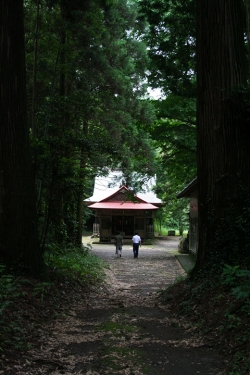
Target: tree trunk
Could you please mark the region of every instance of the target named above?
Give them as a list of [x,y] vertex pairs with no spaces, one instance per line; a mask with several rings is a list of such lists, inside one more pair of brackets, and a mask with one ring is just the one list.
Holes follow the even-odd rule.
[[246,34],[247,38],[248,54],[248,75],[250,75],[250,0],[246,0],[245,2],[246,14]]
[[36,107],[37,87],[37,65],[38,45],[38,40],[39,20],[40,0],[37,0],[36,9],[36,24],[35,28],[34,45],[34,49],[33,70],[33,77],[32,98],[32,133],[33,137],[36,137]]
[[0,105],[0,167],[1,173],[0,182],[0,204],[1,208],[0,221],[0,246],[1,256],[4,263],[13,268],[22,266],[27,274],[38,277],[43,273],[43,261],[39,246],[37,221],[36,212],[35,185],[32,171],[29,138],[29,131],[27,123],[26,100],[25,58],[24,41],[23,10],[23,0],[2,0],[0,11],[0,88],[1,92]]
[[[83,227],[83,185],[84,173],[85,171],[88,154],[89,153],[82,148],[81,151],[81,156],[79,170],[79,177],[80,185],[78,193],[77,215],[77,220],[78,224],[77,231],[77,237],[76,241],[78,245],[82,245]],[[88,137],[89,127],[88,121],[85,119],[83,123],[83,133],[85,138],[87,138]]]
[[[198,169],[199,209],[199,245],[197,261],[195,271],[201,268],[208,260],[212,251],[224,252],[223,258],[228,259],[232,251],[240,252],[238,239],[233,237],[232,229],[229,225],[229,210],[235,219],[242,212],[245,202],[240,199],[240,189],[249,188],[250,181],[249,176],[250,164],[249,151],[250,145],[248,131],[244,117],[244,108],[240,92],[236,96],[237,87],[246,83],[246,62],[244,42],[244,22],[245,18],[242,0],[197,0],[197,81],[198,85],[197,102],[197,147]],[[234,241],[234,251],[232,245]]]

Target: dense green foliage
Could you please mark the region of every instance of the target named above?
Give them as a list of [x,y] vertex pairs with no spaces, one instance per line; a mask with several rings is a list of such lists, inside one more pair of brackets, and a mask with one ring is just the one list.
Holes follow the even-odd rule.
[[[27,84],[29,103],[29,115],[34,155],[34,164],[37,186],[40,239],[42,248],[48,242],[80,244],[82,225],[87,218],[81,201],[91,193],[92,181],[96,174],[103,173],[110,167],[121,168],[129,182],[133,171],[140,171],[141,180],[132,185],[137,192],[147,177],[157,173],[158,182],[157,193],[168,205],[163,217],[166,224],[180,228],[187,223],[186,202],[176,200],[176,195],[195,173],[195,128],[194,101],[190,96],[190,85],[194,85],[193,74],[189,74],[193,65],[193,23],[188,30],[184,27],[185,22],[180,20],[181,27],[176,34],[175,23],[181,13],[186,21],[194,18],[192,3],[187,6],[174,6],[169,3],[169,12],[163,11],[156,1],[157,17],[153,18],[149,8],[145,9],[145,4],[121,0],[117,2],[88,2],[84,4],[42,0],[38,2],[26,0],[25,5],[26,44],[28,73]],[[146,78],[152,87],[162,86],[168,96],[164,101],[151,103],[145,97],[147,86],[144,82]],[[177,62],[179,74],[183,75],[177,87],[175,81],[170,82],[177,72],[174,68]],[[184,69],[184,58],[191,60],[189,72]],[[164,59],[171,45],[173,52],[170,58]],[[185,47],[187,40],[191,42],[192,49]],[[162,50],[160,60],[156,50]],[[168,79],[162,72],[169,71]],[[154,73],[161,71],[161,78]],[[158,24],[165,25],[160,31]],[[163,28],[169,31],[163,35]],[[173,45],[179,46],[173,50]]]
[[[138,192],[148,178],[157,175],[158,182],[157,193],[168,204],[166,213],[162,213],[164,224],[176,227],[181,230],[186,221],[186,203],[176,202],[175,196],[187,181],[190,173],[195,174],[194,150],[195,146],[194,133],[195,121],[193,100],[187,85],[187,76],[194,85],[193,76],[183,70],[184,65],[180,62],[177,48],[167,63],[168,68],[160,67],[162,59],[158,61],[156,51],[161,49],[161,56],[165,56],[168,49],[178,41],[183,47],[189,33],[193,39],[191,28],[185,35],[183,26],[172,38],[175,21],[183,11],[182,5],[175,7],[169,2],[168,17],[156,1],[153,5],[159,14],[154,20],[143,2],[121,0],[115,1],[97,0],[84,2],[64,0],[24,0],[24,13],[28,125],[32,150],[33,175],[36,183],[36,204],[41,252],[44,254],[49,244],[81,246],[83,225],[89,214],[83,204],[84,199],[92,194],[94,177],[99,174],[106,174],[111,167],[121,169],[129,186]],[[180,79],[178,90],[170,81],[168,86],[163,71],[176,64],[186,78]],[[162,86],[168,98],[158,103],[147,98],[147,84],[153,87]],[[162,32],[155,38],[155,29],[159,31],[158,22],[168,30],[167,44]],[[192,13],[192,7],[184,7],[187,20]],[[136,182],[132,178],[134,170],[138,173]],[[189,57],[191,68],[193,59],[192,52]],[[156,71],[161,71],[162,78],[157,77]],[[174,69],[167,78],[177,74]],[[189,91],[188,97],[184,90]]]
[[195,74],[196,70],[195,63],[195,1],[179,1],[175,2],[169,1],[162,2],[157,0],[150,2],[139,0],[140,18],[148,22],[145,30],[144,39],[148,45],[150,61],[148,79],[150,86],[154,88],[161,88],[164,98],[154,102],[157,120],[148,129],[155,143],[158,164],[157,185],[156,191],[166,204],[160,217],[167,225],[178,229],[182,232],[183,228],[188,227],[188,219],[187,214],[188,210],[186,200],[177,200],[176,196],[196,175],[196,83]]
[[196,175],[196,137],[195,114],[195,103],[194,99],[177,97],[174,95],[169,95],[166,99],[159,101],[154,101],[155,112],[157,119],[150,127],[144,127],[151,134],[157,154],[156,158],[158,166],[156,193],[166,204],[156,216],[156,219],[161,220],[162,224],[178,229],[181,232],[188,227],[188,203],[186,199],[177,199],[176,196]]
[[49,268],[58,273],[61,273],[72,277],[77,278],[86,285],[91,284],[96,284],[104,279],[104,271],[105,263],[99,258],[92,253],[88,247],[82,247],[81,249],[77,249],[73,247],[63,249],[55,245],[50,245],[46,253],[45,261]]
[[147,20],[148,24],[144,37],[146,39],[149,49],[150,65],[148,78],[151,85],[155,88],[161,87],[166,95],[173,94],[183,97],[195,97],[196,92],[195,77],[196,68],[195,67],[195,36],[196,32],[195,27],[195,1],[191,0],[179,1],[165,0],[167,1],[154,0],[149,2],[146,0],[139,0],[140,8],[140,15],[142,19]]
[[154,110],[148,100],[141,100],[145,97],[146,87],[144,83],[148,61],[146,46],[139,36],[144,30],[143,21],[138,22],[136,4],[122,0],[116,2],[102,1],[87,2],[83,5],[76,1],[72,2],[45,1],[35,2],[31,0],[26,0],[25,5],[27,81],[30,126],[32,130],[33,159],[37,186],[39,225],[42,249],[47,242],[80,244],[82,227],[84,219],[83,199],[91,194],[92,181],[97,173],[104,173],[108,168],[119,167],[129,176],[133,171],[138,170],[145,176],[152,176],[155,172],[154,150],[149,134],[139,128],[138,124],[151,124],[154,120]]

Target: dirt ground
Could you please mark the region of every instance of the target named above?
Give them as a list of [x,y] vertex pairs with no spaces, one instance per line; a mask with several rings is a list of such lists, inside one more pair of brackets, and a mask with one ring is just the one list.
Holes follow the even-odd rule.
[[66,374],[102,375],[107,374],[142,375],[146,374],[159,375],[192,375],[196,374],[209,375],[216,375],[223,374],[223,362],[216,352],[200,338],[190,337],[188,330],[179,327],[178,321],[171,317],[167,309],[159,304],[157,297],[159,291],[175,281],[177,277],[186,276],[184,271],[174,256],[178,245],[178,238],[154,241],[153,246],[142,246],[139,251],[139,258],[134,260],[131,245],[124,245],[121,259],[116,257],[113,245],[92,244],[92,251],[107,262],[110,268],[107,272],[108,284],[94,294],[90,295],[87,306],[80,302],[72,310],[72,314],[53,326],[48,346],[49,350],[48,356],[51,357],[51,353],[58,353],[63,363],[62,368],[47,369],[46,373],[51,375]]
[[[43,375],[69,375],[73,374],[92,375],[193,375],[197,374],[206,375],[219,375],[224,374],[224,365],[223,360],[212,346],[204,341],[201,337],[197,337],[190,334],[189,325],[183,327],[159,301],[158,296],[160,290],[164,289],[178,278],[184,277],[185,273],[174,255],[177,250],[178,238],[171,238],[164,240],[155,240],[153,245],[142,246],[139,251],[139,258],[134,260],[131,245],[124,245],[121,259],[116,257],[114,245],[110,244],[92,244],[92,251],[108,263],[107,280],[99,289],[80,299],[73,304],[68,314],[49,322],[44,329],[47,333],[41,341],[40,348],[32,349],[24,359],[25,364],[12,375],[36,374]],[[29,358],[32,358],[32,372],[28,371],[29,365]],[[26,365],[27,371],[24,371]]]

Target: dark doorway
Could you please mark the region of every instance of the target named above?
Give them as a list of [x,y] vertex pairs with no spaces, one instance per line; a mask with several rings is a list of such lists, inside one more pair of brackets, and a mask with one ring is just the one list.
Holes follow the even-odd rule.
[[123,234],[123,236],[132,236],[134,231],[134,217],[132,216],[113,216],[112,219],[112,234],[116,234],[118,232],[122,232]]

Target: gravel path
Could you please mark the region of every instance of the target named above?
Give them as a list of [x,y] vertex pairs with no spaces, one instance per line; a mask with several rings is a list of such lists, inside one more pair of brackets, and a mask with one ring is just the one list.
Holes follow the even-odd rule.
[[[188,327],[184,327],[171,315],[166,306],[162,306],[157,298],[159,290],[166,287],[172,283],[179,277],[186,276],[184,271],[174,256],[177,250],[178,238],[165,240],[155,240],[152,246],[142,246],[139,251],[139,258],[134,260],[131,245],[124,245],[121,259],[116,257],[114,245],[110,244],[92,244],[92,252],[107,262],[109,266],[107,270],[107,282],[102,284],[97,290],[91,292],[90,296],[80,299],[75,305],[71,307],[69,315],[57,319],[46,329],[49,333],[46,344],[43,348],[43,365],[39,367],[41,375],[149,375],[223,375],[223,362],[214,349],[205,343],[202,339],[191,336]],[[45,358],[53,358],[47,364]]]
[[122,258],[117,258],[115,252],[115,248],[113,244],[92,244],[92,251],[109,264],[112,274],[113,282],[118,290],[127,291],[127,294],[140,294],[147,295],[155,293],[161,289],[165,288],[176,280],[176,278],[186,274],[174,256],[177,250],[179,241],[177,237],[176,238],[165,240],[154,240],[154,245],[142,245],[139,250],[139,258],[134,259],[133,256],[132,245],[123,245]]
[[[155,240],[152,246],[142,246],[139,251],[139,259],[133,259],[132,245],[123,245],[122,258],[117,258],[113,244],[92,244],[92,251],[108,263],[110,268],[107,272],[109,286],[90,296],[88,309],[82,309],[77,313],[82,329],[87,328],[87,332],[92,336],[95,331],[95,338],[91,337],[91,343],[83,348],[88,350],[84,358],[80,355],[81,347],[72,343],[69,347],[74,354],[80,356],[81,360],[74,368],[74,373],[88,375],[193,375],[197,374],[208,375],[224,375],[222,359],[217,355],[216,351],[199,338],[190,337],[189,330],[179,326],[179,322],[172,317],[166,307],[160,305],[157,299],[158,290],[165,288],[176,280],[176,278],[186,276],[184,271],[175,257],[178,245],[178,237],[164,240]],[[75,341],[75,329],[73,331],[72,341]],[[86,342],[86,337],[81,339]]]

